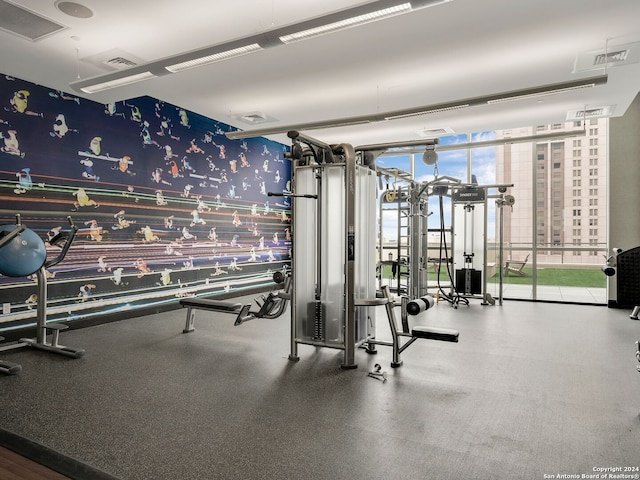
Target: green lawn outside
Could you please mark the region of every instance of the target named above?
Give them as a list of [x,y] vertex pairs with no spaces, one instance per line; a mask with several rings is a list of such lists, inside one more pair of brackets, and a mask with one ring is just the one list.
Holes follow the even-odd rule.
[[[545,268],[537,270],[537,284],[548,286],[568,286],[590,288],[606,288],[606,277],[600,269],[594,270],[563,268]],[[526,284],[530,285],[532,282],[532,268],[524,268],[524,272],[528,275],[523,277],[514,275],[504,276],[503,282],[513,284]],[[496,283],[499,281],[497,273],[495,276],[488,279],[488,283]]]
[[[537,271],[537,284],[547,286],[567,286],[589,288],[606,288],[606,277],[601,270],[574,269],[568,268],[544,268]],[[524,268],[523,270],[527,276],[517,276],[512,274],[508,276],[504,275],[502,280],[506,284],[515,284],[532,285],[532,268]],[[391,268],[388,264],[383,267],[383,278],[387,279],[391,277]],[[487,283],[498,283],[499,279],[499,275],[497,272],[494,276],[487,279]],[[448,280],[446,270],[444,264],[439,278],[443,281]],[[432,281],[436,281],[436,275],[431,269],[428,273],[428,280]],[[406,272],[406,267],[403,267],[401,271]]]

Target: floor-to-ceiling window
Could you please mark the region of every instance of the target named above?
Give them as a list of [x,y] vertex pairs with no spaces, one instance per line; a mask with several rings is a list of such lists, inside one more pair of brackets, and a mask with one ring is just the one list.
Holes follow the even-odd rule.
[[512,212],[505,213],[509,224],[505,229],[505,240],[510,259],[516,262],[527,261],[520,273],[507,271],[505,297],[557,301],[606,304],[606,278],[599,269],[604,262],[607,249],[606,224],[607,119],[590,119],[585,122],[575,122],[499,132],[499,138],[539,136],[540,140],[502,145],[497,150],[497,172],[507,178],[510,174],[517,200]]
[[[445,137],[440,140],[437,164],[425,165],[419,153],[383,157],[378,162],[385,167],[397,167],[411,173],[417,182],[431,182],[436,178],[451,177],[465,183],[476,183],[480,185],[514,185],[507,190],[515,199],[513,205],[498,208],[494,198],[499,193],[497,188],[488,188],[486,237],[488,246],[486,254],[488,291],[495,297],[499,296],[500,267],[502,267],[502,293],[505,298],[606,304],[606,278],[601,271],[607,251],[606,181],[607,163],[607,134],[608,122],[605,118],[559,124]],[[428,229],[429,255],[440,250],[442,239],[450,240],[450,233],[440,234],[440,228],[451,229],[451,198],[433,195],[428,198]],[[400,241],[401,235],[392,234],[396,213],[383,212],[382,245]],[[500,234],[501,223],[503,227],[503,243]]]

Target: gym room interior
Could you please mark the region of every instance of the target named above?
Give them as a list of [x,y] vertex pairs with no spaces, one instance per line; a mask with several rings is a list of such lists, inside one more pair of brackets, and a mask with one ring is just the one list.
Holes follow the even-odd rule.
[[634,0],[508,2],[504,0],[238,0],[231,2],[0,0],[0,479],[212,479],[640,479],[640,217],[635,206],[640,204],[640,3]]

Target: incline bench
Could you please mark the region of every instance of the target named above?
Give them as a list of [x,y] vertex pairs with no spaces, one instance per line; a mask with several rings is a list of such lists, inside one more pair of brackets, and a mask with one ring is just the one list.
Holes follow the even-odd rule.
[[187,308],[187,316],[185,326],[182,333],[188,333],[194,331],[195,312],[197,309],[213,311],[224,313],[237,314],[234,325],[240,325],[245,321],[254,318],[249,312],[251,305],[244,305],[240,303],[235,303],[216,300],[205,298],[181,298],[180,305]]

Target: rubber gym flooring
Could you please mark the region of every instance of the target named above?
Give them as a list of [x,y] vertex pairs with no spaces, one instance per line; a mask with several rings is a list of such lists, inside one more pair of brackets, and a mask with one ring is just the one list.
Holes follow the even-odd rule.
[[[22,364],[20,375],[0,378],[0,427],[122,480],[285,479],[452,479],[505,479],[588,478],[602,468],[637,469],[640,465],[640,373],[636,372],[635,341],[640,339],[640,322],[628,319],[629,311],[602,307],[505,301],[504,306],[483,306],[473,299],[470,306],[454,309],[442,302],[413,320],[417,324],[459,329],[459,344],[419,340],[402,353],[403,367],[391,369],[391,348],[379,345],[377,356],[356,350],[357,370],[341,370],[342,351],[301,345],[299,363],[287,360],[290,347],[288,313],[276,320],[255,320],[234,328],[232,315],[197,311],[194,333],[182,334],[186,311],[181,309],[62,333],[60,343],[86,349],[86,356],[76,360],[25,349],[0,354],[5,359]],[[378,338],[389,336],[383,307],[377,311]],[[389,378],[384,383],[366,375],[378,362]]]

